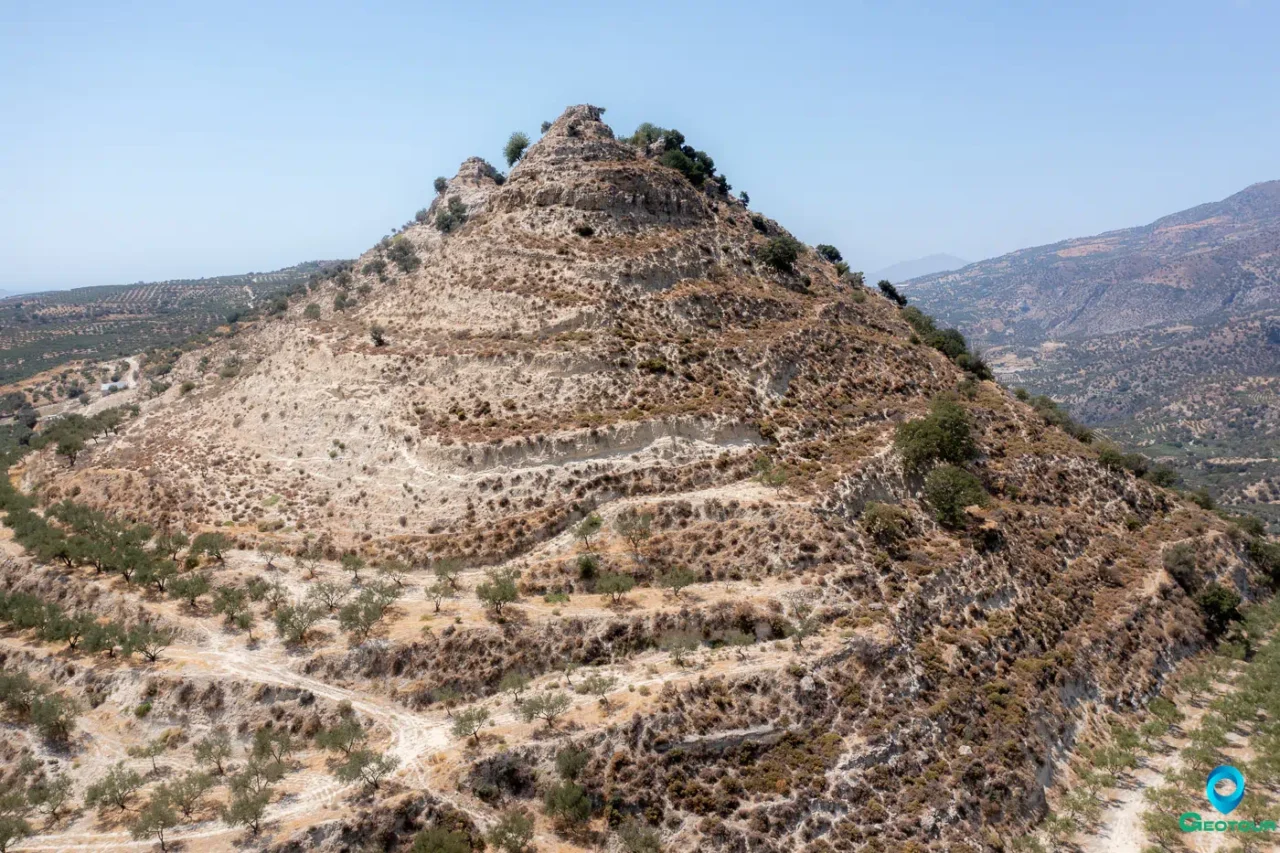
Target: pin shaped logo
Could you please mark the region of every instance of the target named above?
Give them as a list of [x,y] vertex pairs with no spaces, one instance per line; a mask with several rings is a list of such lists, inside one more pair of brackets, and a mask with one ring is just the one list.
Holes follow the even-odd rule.
[[[1210,804],[1223,815],[1228,814],[1238,806],[1243,798],[1245,791],[1245,780],[1243,774],[1235,767],[1228,765],[1222,765],[1215,768],[1208,776],[1206,787],[1206,796]],[[1234,785],[1234,789],[1228,794],[1219,793],[1217,789],[1218,784],[1227,779]]]

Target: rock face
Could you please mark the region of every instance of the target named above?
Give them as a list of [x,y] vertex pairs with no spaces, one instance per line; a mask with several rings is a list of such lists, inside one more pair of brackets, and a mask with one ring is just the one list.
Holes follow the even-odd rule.
[[[719,643],[731,632],[767,640],[818,630],[831,644],[802,666],[774,645],[734,671],[661,691],[646,711],[580,738],[593,752],[581,781],[614,807],[663,827],[674,850],[980,850],[985,833],[1012,833],[1043,812],[1046,791],[1098,709],[1141,707],[1177,663],[1204,645],[1204,622],[1187,592],[1216,581],[1256,595],[1257,571],[1225,521],[1131,476],[1100,467],[1095,456],[992,382],[977,382],[915,336],[895,305],[851,282],[809,249],[787,270],[763,261],[781,227],[615,138],[594,107],[570,107],[500,184],[482,161],[468,161],[423,218],[289,303],[286,310],[177,361],[173,387],[73,468],[45,453],[20,473],[46,501],[71,493],[157,521],[221,527],[245,541],[275,536],[289,546],[314,533],[336,549],[400,553],[414,561],[453,555],[477,565],[529,558],[520,582],[528,594],[584,582],[570,563],[567,528],[595,509],[609,525],[625,510],[649,513],[653,535],[636,570],[642,583],[682,566],[702,580],[756,581],[778,597],[508,626],[313,658],[307,671],[378,689],[388,674],[491,693],[504,672],[538,673],[629,658],[677,630]],[[991,497],[955,528],[940,527],[892,445],[897,424],[923,415],[939,395],[958,395],[978,451],[967,465]],[[1162,569],[1162,548],[1180,540],[1195,544],[1197,568],[1177,584]],[[896,504],[898,537],[868,536],[863,517],[871,501]],[[410,705],[430,699],[405,689],[396,696]]]

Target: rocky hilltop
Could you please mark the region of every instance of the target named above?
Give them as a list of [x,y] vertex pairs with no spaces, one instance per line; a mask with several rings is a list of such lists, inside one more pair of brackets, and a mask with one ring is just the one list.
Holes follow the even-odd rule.
[[[297,834],[280,849],[349,849],[365,839],[399,850],[449,802],[467,832],[492,826],[501,810],[554,808],[557,751],[570,746],[587,754],[569,780],[585,792],[587,820],[539,818],[538,836],[562,849],[603,849],[620,827],[676,850],[982,850],[1024,831],[1060,800],[1082,743],[1101,743],[1110,721],[1144,706],[1217,629],[1213,602],[1262,596],[1268,578],[1252,533],[1106,461],[991,380],[962,342],[921,340],[921,320],[861,284],[830,246],[811,249],[731,196],[706,157],[655,127],[619,140],[592,106],[575,106],[550,125],[505,177],[481,159],[468,160],[411,224],[266,315],[193,352],[152,357],[170,385],[70,460],[54,446],[25,458],[13,481],[46,507],[66,497],[169,528],[227,533],[242,550],[319,546],[325,560],[382,560],[395,555],[411,589],[426,585],[433,567],[485,568],[518,571],[519,600],[486,610],[463,594],[438,633],[423,594],[405,596],[391,632],[284,652],[279,643],[231,655],[225,627],[209,662],[194,648],[182,660],[346,700],[390,729],[400,765],[393,784],[306,828],[307,792],[286,812]],[[567,724],[520,727],[511,711],[495,712],[496,735],[447,745],[445,709],[493,702],[513,672],[535,680],[539,690],[606,682],[600,706],[579,704]],[[172,611],[198,637],[201,610]],[[591,667],[605,682],[574,681],[574,667]]]

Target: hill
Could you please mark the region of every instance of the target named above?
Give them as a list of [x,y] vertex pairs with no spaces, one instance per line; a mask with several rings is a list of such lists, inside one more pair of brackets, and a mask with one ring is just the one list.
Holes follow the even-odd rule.
[[191,336],[214,328],[236,312],[247,312],[266,303],[273,295],[304,284],[312,274],[336,262],[309,262],[266,273],[251,273],[210,278],[77,288],[0,297],[0,387],[78,360],[98,361],[131,356],[148,347],[179,344]]
[[897,263],[873,273],[868,277],[873,281],[888,280],[893,283],[898,283],[924,276],[958,269],[966,266],[968,262],[950,254],[934,254],[922,258]]
[[1220,202],[1201,205],[1140,227],[1023,250],[952,272],[920,278],[902,287],[913,303],[959,327],[985,347],[995,370],[1005,379],[1066,402],[1075,415],[1121,442],[1175,466],[1190,486],[1209,488],[1220,502],[1245,507],[1280,523],[1280,454],[1276,453],[1280,398],[1280,182],[1258,183]]
[[[122,812],[111,796],[131,768],[150,795],[159,785],[147,766],[213,767],[208,739],[224,738],[234,767],[225,786],[209,781],[204,804],[166,824],[170,840],[282,850],[404,849],[422,831],[422,849],[478,849],[477,840],[559,850],[984,850],[1028,830],[1117,754],[1099,748],[1167,685],[1175,668],[1211,645],[1280,572],[1254,526],[1211,513],[1101,454],[995,383],[962,339],[925,333],[926,320],[862,286],[832,247],[811,248],[732,197],[712,158],[677,132],[645,124],[622,140],[586,105],[568,108],[528,149],[513,135],[509,176],[472,158],[400,232],[204,347],[161,356],[167,389],[89,418],[46,423],[0,485],[14,556],[0,583],[15,599],[5,654],[45,687],[86,699],[75,738],[14,713],[13,755],[73,775],[79,787],[115,776],[95,816],[44,825],[37,848],[118,843]],[[71,645],[64,615],[92,606],[94,656]],[[173,632],[151,662],[157,626]]]

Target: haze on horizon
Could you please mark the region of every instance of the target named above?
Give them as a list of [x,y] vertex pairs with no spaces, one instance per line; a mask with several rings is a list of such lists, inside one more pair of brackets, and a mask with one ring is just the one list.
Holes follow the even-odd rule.
[[649,4],[621,9],[493,3],[427,10],[399,2],[357,11],[338,4],[220,4],[193,15],[153,2],[107,12],[95,4],[17,2],[0,14],[0,106],[13,120],[0,142],[0,289],[22,291],[270,270],[309,259],[355,256],[431,200],[433,177],[453,174],[462,158],[478,153],[504,169],[500,147],[513,129],[531,134],[571,103],[596,102],[619,134],[646,120],[679,128],[762,210],[810,242],[834,242],[857,269],[873,270],[940,252],[977,260],[1027,246],[1136,225],[1279,176],[1273,142],[1280,133],[1280,65],[1272,44],[1280,13],[1271,3],[1091,3],[1034,11],[985,2],[962,9],[808,2],[780,10],[762,3]]

